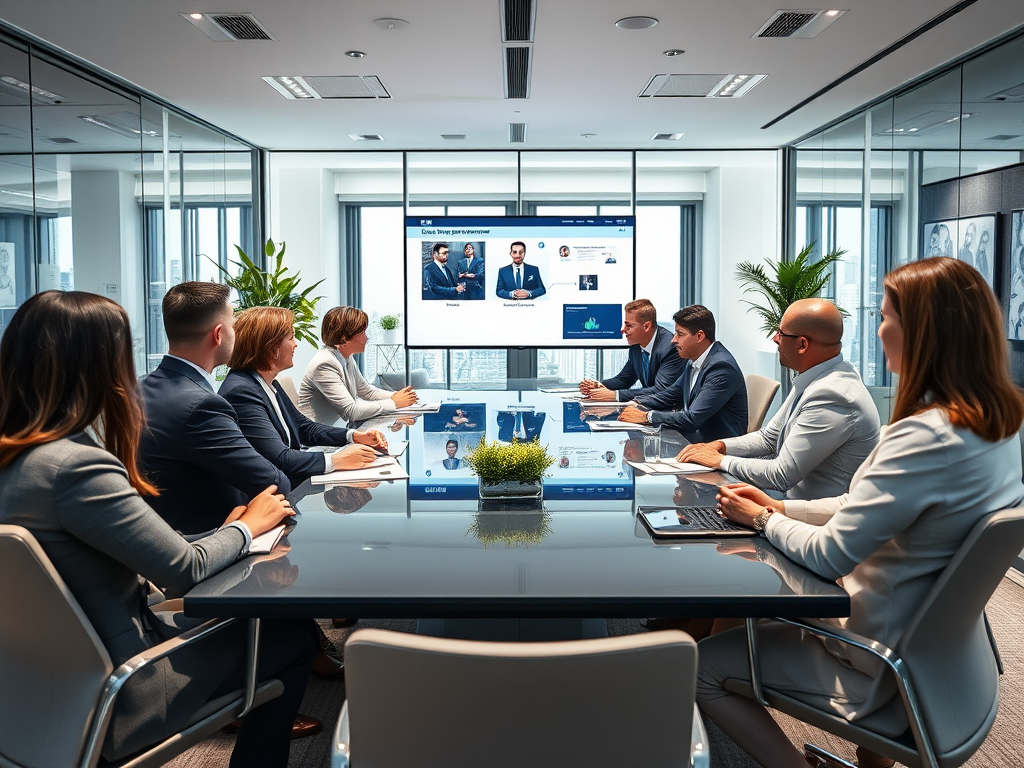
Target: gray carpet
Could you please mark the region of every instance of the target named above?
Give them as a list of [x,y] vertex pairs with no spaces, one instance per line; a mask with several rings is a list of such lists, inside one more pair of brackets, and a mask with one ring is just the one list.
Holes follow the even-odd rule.
[[[965,765],[969,768],[1003,768],[1021,764],[1021,755],[1024,751],[1024,590],[1005,578],[988,605],[988,615],[998,642],[1005,667],[1005,674],[1000,682],[1000,707],[993,729],[983,746]],[[291,743],[289,768],[326,768],[330,763],[331,736],[345,695],[344,682],[310,678],[302,711],[323,721],[324,729],[321,734]],[[227,765],[234,737],[218,735],[201,743],[168,764],[173,768],[222,768]],[[776,718],[797,746],[809,741],[847,759],[853,759],[853,747],[849,743],[776,712]],[[707,723],[713,768],[758,768],[757,764],[711,723]],[[364,620],[357,627],[375,627],[407,632],[415,631],[415,620]],[[621,635],[645,631],[638,620],[608,620],[609,635]],[[352,629],[336,630],[326,621],[321,623],[328,635],[340,650]]]

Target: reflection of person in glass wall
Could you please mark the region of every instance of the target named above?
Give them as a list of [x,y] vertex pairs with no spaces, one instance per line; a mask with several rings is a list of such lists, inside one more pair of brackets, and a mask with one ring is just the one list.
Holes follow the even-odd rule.
[[465,292],[462,298],[469,300],[483,300],[485,296],[484,285],[485,273],[484,258],[475,255],[475,246],[471,243],[467,243],[464,248],[464,258],[460,259],[457,266],[458,279],[465,282]]

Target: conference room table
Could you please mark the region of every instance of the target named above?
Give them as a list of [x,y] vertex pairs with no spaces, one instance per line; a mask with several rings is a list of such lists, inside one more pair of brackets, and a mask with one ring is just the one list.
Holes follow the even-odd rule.
[[[420,392],[421,401],[442,403],[440,413],[373,421],[362,426],[382,428],[393,446],[410,441],[399,460],[411,479],[336,485],[303,484],[290,496],[297,513],[294,525],[272,554],[249,556],[194,588],[184,598],[184,612],[195,617],[305,617],[416,618],[422,631],[456,635],[466,629],[444,631],[466,620],[546,620],[550,637],[591,636],[595,619],[650,617],[841,617],[849,614],[849,596],[839,586],[790,561],[761,536],[733,539],[654,540],[636,516],[637,506],[713,505],[717,484],[733,479],[719,471],[675,476],[642,475],[625,462],[643,459],[643,436],[637,432],[590,432],[586,410],[562,393],[529,389],[531,382],[516,382],[511,390]],[[466,467],[447,469],[445,446],[455,442],[457,452],[481,439],[507,438],[509,425],[519,437],[537,437],[557,459],[545,481],[544,500],[531,506],[478,500],[476,479]],[[685,441],[678,433],[662,432],[661,455],[673,457]],[[524,629],[518,639],[544,639],[547,629],[534,636]]]

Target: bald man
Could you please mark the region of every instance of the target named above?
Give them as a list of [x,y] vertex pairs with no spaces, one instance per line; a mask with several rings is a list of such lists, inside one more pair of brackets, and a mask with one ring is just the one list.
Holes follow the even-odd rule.
[[814,499],[838,496],[847,493],[852,476],[879,440],[879,419],[876,407],[854,367],[841,359],[843,320],[835,304],[818,298],[795,301],[785,312],[773,340],[777,345],[781,365],[796,372],[792,391],[776,415],[760,431],[715,442],[689,445],[680,452],[677,459],[722,469],[743,480],[767,490],[782,492],[785,498]]

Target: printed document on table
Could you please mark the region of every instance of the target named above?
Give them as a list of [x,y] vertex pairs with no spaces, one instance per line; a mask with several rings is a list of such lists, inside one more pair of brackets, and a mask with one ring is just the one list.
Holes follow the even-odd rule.
[[657,461],[643,462],[626,461],[626,463],[635,468],[648,474],[684,474],[694,472],[702,472],[709,471],[708,467],[699,464],[687,462],[679,462],[668,459],[661,459]]
[[398,457],[403,455],[409,444],[409,441],[403,440],[404,441],[389,442],[388,451],[389,455],[393,457]]
[[339,470],[323,475],[313,476],[310,481],[314,484],[341,484],[349,482],[360,482],[409,479],[409,474],[391,456],[386,457],[380,457],[368,467],[350,470]]
[[644,433],[654,433],[658,432],[658,427],[653,425],[645,424],[636,424],[629,422],[617,420],[613,421],[596,421],[588,420],[586,422],[592,431],[638,431]]
[[441,404],[439,402],[435,403],[419,403],[409,406],[397,409],[392,413],[399,415],[412,415],[428,413],[438,413]]
[[286,529],[286,525],[280,525],[259,536],[253,537],[249,550],[249,554],[266,554],[270,553],[281,539]]

